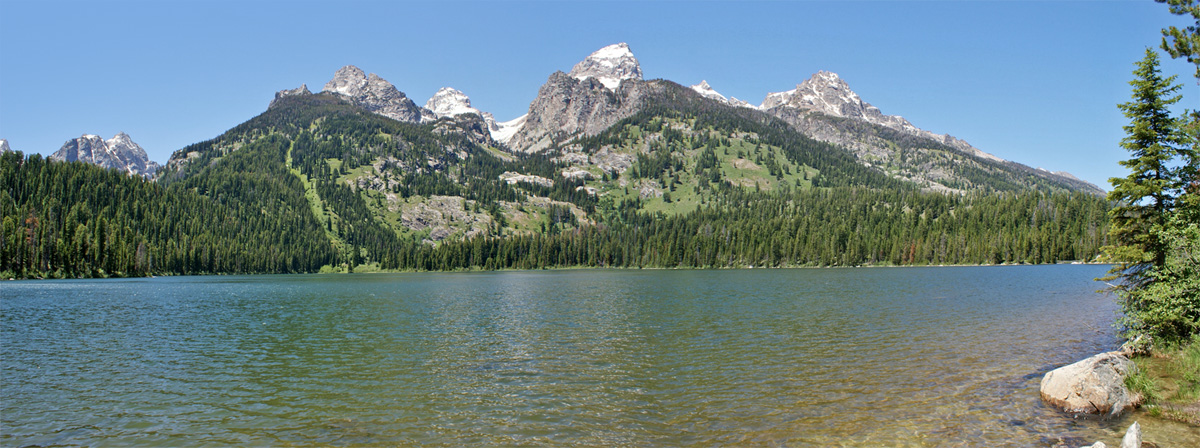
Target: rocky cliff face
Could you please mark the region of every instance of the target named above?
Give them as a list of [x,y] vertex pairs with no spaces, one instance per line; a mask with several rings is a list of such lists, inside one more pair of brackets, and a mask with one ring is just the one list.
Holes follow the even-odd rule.
[[367,75],[360,69],[352,65],[348,65],[338,70],[333,77],[324,87],[323,91],[335,93],[346,97],[353,103],[369,111],[400,121],[416,123],[436,119],[432,112],[418,106],[402,92],[393,85],[374,73]]
[[652,83],[635,80],[621,82],[617,91],[611,91],[597,78],[578,79],[562,72],[556,72],[550,76],[531,105],[522,125],[508,141],[509,147],[514,150],[529,152],[539,152],[556,143],[560,143],[580,135],[594,135],[608,128],[620,120],[636,113],[642,106],[642,98],[654,89]]
[[301,95],[307,95],[311,94],[305,83],[299,87],[294,89],[287,89],[279,91],[276,93],[274,98],[270,104],[269,103],[269,108],[275,106],[279,100],[283,98],[288,96]]
[[511,149],[529,152],[539,152],[553,144],[563,142],[575,136],[597,134],[620,120],[637,112],[642,106],[642,97],[655,89],[654,84],[643,81],[640,66],[625,43],[605,47],[593,53],[574,67],[571,73],[556,72],[549,77],[530,106],[528,114],[508,124],[519,126],[505,141]]
[[12,152],[12,151],[7,140],[5,139],[0,139],[0,153],[8,152]]
[[86,134],[78,138],[68,140],[60,149],[50,156],[51,159],[67,161],[82,161],[98,165],[102,167],[124,171],[133,174],[150,177],[158,170],[159,165],[149,159],[144,149],[132,141],[128,135],[123,132],[106,141],[95,135]]

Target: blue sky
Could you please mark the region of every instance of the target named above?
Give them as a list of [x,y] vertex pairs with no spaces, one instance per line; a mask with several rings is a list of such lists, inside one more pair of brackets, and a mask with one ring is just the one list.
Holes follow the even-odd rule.
[[[839,73],[861,97],[887,114],[904,116],[921,128],[960,137],[987,152],[1032,166],[1068,171],[1107,189],[1107,178],[1126,174],[1116,162],[1129,156],[1118,146],[1126,120],[1115,105],[1129,99],[1133,66],[1147,46],[1157,46],[1162,26],[1188,24],[1151,0],[1107,1],[901,1],[633,2],[611,1],[469,2],[99,1],[77,2],[0,0],[0,134],[15,150],[51,154],[68,139],[87,133],[106,137],[125,131],[161,164],[177,148],[213,137],[265,110],[275,91],[305,84],[317,92],[339,67],[351,63],[388,80],[421,105],[441,86],[457,87],[471,97],[474,106],[506,120],[523,114],[542,83],[556,70],[566,71],[596,48],[628,41],[647,78],[664,78],[689,86],[705,78],[717,91],[758,104],[768,92],[788,90],[821,69]],[[1183,106],[1200,107],[1200,90],[1187,63],[1165,58],[1164,70],[1185,85]]]

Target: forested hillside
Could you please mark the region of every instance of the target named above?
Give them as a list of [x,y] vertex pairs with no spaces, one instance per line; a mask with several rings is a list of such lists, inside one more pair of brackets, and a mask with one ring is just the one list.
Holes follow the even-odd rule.
[[[0,157],[0,271],[5,277],[58,277],[137,276],[160,273],[194,274],[209,273],[266,273],[311,272],[336,261],[330,244],[313,216],[300,210],[307,205],[289,194],[288,183],[299,184],[294,177],[249,172],[241,176],[221,179],[221,187],[207,195],[181,188],[167,188],[142,178],[80,162],[54,162],[37,155],[26,157],[19,153],[3,153]],[[268,151],[281,149],[267,139],[247,149]],[[238,158],[249,159],[252,151],[247,151]]]

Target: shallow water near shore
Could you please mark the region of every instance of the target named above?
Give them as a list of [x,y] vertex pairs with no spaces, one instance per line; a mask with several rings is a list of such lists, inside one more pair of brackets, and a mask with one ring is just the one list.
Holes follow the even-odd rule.
[[1200,446],[1200,430],[1139,414],[1113,420],[1075,419],[1044,406],[1037,395],[1043,372],[1120,345],[1111,324],[1117,310],[1113,297],[1096,293],[1107,266],[1057,266],[681,271],[578,271],[267,276],[0,282],[0,445],[139,445],[410,446],[1050,446],[1063,441],[1075,447],[1101,440],[1113,445],[1135,418],[1141,422],[1146,440],[1165,446]]

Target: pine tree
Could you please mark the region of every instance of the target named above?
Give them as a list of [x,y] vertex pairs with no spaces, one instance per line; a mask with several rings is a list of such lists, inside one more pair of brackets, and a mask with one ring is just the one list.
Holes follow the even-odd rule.
[[1162,29],[1163,38],[1160,47],[1174,58],[1184,57],[1188,62],[1196,65],[1196,77],[1200,82],[1200,3],[1196,0],[1156,0],[1157,2],[1168,4],[1171,13],[1176,15],[1185,16],[1189,15],[1196,21],[1196,25],[1186,27],[1182,29],[1172,26]]
[[1176,92],[1182,87],[1173,83],[1177,76],[1163,77],[1159,67],[1159,58],[1153,50],[1147,48],[1145,57],[1138,63],[1134,73],[1137,78],[1129,83],[1134,87],[1132,100],[1119,106],[1131,123],[1124,128],[1128,135],[1121,143],[1122,147],[1130,151],[1133,157],[1119,163],[1132,171],[1125,178],[1110,178],[1113,188],[1107,198],[1120,204],[1109,212],[1113,222],[1110,232],[1113,244],[1106,249],[1112,258],[1127,263],[1114,268],[1125,273],[1127,286],[1136,286],[1144,278],[1138,273],[1151,266],[1161,266],[1165,263],[1167,248],[1156,236],[1175,206],[1175,199],[1184,186],[1179,176],[1181,170],[1172,166],[1174,158],[1184,154],[1187,137],[1181,130],[1181,122],[1170,114],[1169,106],[1182,99]]

